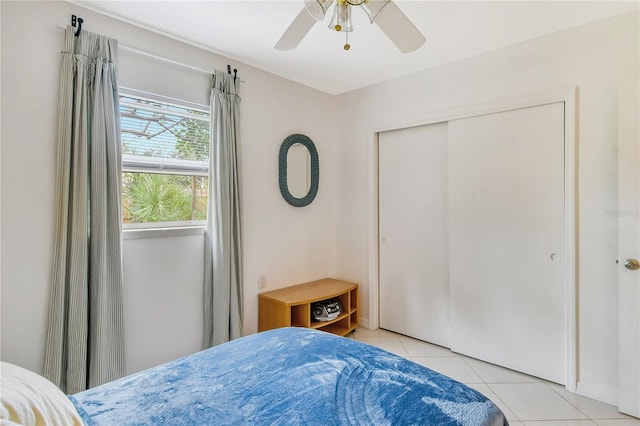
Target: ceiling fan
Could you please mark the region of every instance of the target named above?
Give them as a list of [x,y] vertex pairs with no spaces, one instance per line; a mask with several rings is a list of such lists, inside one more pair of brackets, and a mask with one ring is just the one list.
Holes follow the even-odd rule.
[[[352,7],[358,6],[368,14],[371,23],[376,23],[389,38],[398,48],[403,53],[414,51],[424,44],[425,38],[403,12],[390,0],[337,0],[329,28],[336,31],[345,32],[346,40],[344,49],[349,51],[348,33],[352,31],[351,13]],[[329,7],[333,4],[335,0],[304,0],[304,8],[293,21],[275,45],[275,49],[283,51],[295,49],[317,21],[323,20]]]

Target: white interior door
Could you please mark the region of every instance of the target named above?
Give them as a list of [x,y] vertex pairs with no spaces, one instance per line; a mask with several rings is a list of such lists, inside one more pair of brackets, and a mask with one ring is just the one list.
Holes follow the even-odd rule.
[[564,214],[564,102],[550,104],[456,120],[449,122],[449,182],[450,246],[451,348],[455,351],[562,384],[566,383],[567,321]]
[[448,347],[449,327],[448,248],[447,199],[447,123],[436,124],[379,133],[379,211],[380,327]]
[[640,269],[633,269],[633,260],[640,261],[640,135],[639,124],[640,110],[639,106],[640,90],[637,80],[620,91],[618,104],[619,124],[618,140],[619,148],[618,171],[619,199],[617,213],[618,223],[619,301],[619,410],[640,418]]

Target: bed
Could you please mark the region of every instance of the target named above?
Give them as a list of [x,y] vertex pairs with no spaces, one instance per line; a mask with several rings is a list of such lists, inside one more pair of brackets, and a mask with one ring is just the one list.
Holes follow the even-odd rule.
[[482,394],[460,383],[408,360],[364,343],[318,331],[299,328],[281,328],[252,335],[179,359],[68,397],[85,425],[383,425],[479,425],[500,426],[508,424],[500,410]]

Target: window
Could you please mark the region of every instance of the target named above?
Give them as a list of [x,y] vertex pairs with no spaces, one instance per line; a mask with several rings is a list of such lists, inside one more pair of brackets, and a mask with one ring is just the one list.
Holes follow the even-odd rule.
[[[208,111],[198,106],[183,106],[133,95],[126,92],[121,93],[120,102],[123,176],[122,174],[122,208],[124,224],[157,224],[162,221],[164,226],[178,226],[200,224],[206,219],[208,187],[210,116]],[[131,225],[137,227],[145,225]]]

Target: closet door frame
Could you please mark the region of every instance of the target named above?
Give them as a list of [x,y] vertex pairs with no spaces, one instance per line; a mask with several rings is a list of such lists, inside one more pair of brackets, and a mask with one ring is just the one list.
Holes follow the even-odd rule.
[[577,383],[577,271],[576,254],[578,250],[576,205],[577,199],[576,148],[577,144],[576,117],[576,87],[568,87],[509,99],[497,100],[471,105],[467,105],[427,114],[422,119],[411,122],[393,122],[371,129],[368,136],[369,189],[368,248],[369,301],[368,318],[363,318],[361,323],[372,329],[379,329],[379,290],[380,286],[379,263],[379,225],[378,210],[379,204],[378,191],[379,187],[378,164],[378,133],[383,132],[450,121],[465,118],[560,102],[564,102],[564,216],[566,273],[565,291],[567,303],[566,310],[566,370],[567,374],[565,388],[571,392],[575,392]]

